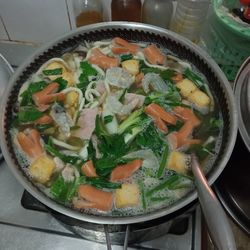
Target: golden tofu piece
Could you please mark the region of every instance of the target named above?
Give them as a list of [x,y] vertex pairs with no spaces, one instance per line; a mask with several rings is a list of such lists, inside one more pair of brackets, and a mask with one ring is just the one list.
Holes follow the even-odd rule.
[[192,93],[188,96],[188,100],[193,103],[197,105],[197,106],[204,107],[209,105],[210,101],[210,100],[209,96],[200,90],[196,90],[196,91]]
[[50,63],[49,63],[46,68],[46,70],[50,70],[60,68],[62,68],[62,74],[60,75],[55,75],[47,76],[49,79],[53,81],[54,80],[59,77],[61,77],[67,81],[69,86],[73,85],[74,81],[72,72],[67,69],[64,64],[58,61],[54,61]]
[[122,68],[126,70],[131,74],[135,76],[136,75],[139,73],[139,62],[138,60],[130,59],[132,60],[127,60],[123,62],[122,63]]
[[55,162],[49,157],[45,155],[38,157],[31,165],[30,165],[28,170],[29,170],[30,175],[38,182],[43,184],[47,183],[50,179],[56,166],[55,167]]
[[176,83],[176,87],[180,90],[181,95],[185,98],[189,96],[192,93],[197,90],[197,88],[195,84],[191,81],[188,79],[184,79]]
[[188,170],[188,166],[189,160],[187,155],[181,152],[177,151],[172,151],[170,155],[168,160],[167,167],[168,169],[173,170],[179,173],[186,174],[187,174]]
[[76,91],[72,91],[68,93],[67,92],[64,102],[66,108],[73,107],[77,107],[78,103],[78,93]]
[[121,189],[117,189],[115,193],[115,204],[117,208],[122,208],[127,207],[136,206],[139,204],[140,196],[140,192],[138,187],[139,186],[133,183],[123,183]]

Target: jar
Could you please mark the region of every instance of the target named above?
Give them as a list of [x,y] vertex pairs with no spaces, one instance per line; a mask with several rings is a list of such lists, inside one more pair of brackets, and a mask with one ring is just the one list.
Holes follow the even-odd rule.
[[173,5],[172,0],[144,0],[144,1],[142,9],[142,22],[158,26],[164,28],[169,28],[170,23],[173,11]]
[[75,16],[75,22],[77,27],[79,27],[84,25],[96,23],[104,21],[103,20],[103,9],[101,0],[74,0],[73,5]]
[[112,0],[111,5],[111,9],[112,21],[128,21],[141,22],[141,0]]
[[200,34],[202,30],[203,26],[204,22],[205,23],[209,7],[210,0],[177,0],[177,3],[175,15],[171,23],[170,29],[175,32],[180,34],[191,40],[191,41],[195,43],[199,43],[200,39]]

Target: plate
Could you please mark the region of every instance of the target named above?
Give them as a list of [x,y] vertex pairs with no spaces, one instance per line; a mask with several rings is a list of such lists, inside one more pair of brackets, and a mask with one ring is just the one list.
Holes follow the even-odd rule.
[[[13,73],[14,72],[13,69],[6,59],[0,54],[0,100],[10,77]],[[3,158],[1,150],[0,151],[0,160],[4,159]]]

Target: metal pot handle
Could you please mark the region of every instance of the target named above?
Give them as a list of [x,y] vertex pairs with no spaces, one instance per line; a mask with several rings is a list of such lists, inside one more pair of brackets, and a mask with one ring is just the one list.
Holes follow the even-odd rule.
[[195,156],[192,154],[192,171],[195,177],[195,181],[197,189],[200,202],[209,231],[212,239],[217,248],[221,250],[236,250],[236,247],[233,233],[229,223],[226,215],[223,209],[211,188],[210,187],[203,173]]

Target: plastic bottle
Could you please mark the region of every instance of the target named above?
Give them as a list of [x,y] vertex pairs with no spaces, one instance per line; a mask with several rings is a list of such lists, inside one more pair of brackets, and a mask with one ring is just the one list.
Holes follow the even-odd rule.
[[210,0],[178,0],[177,3],[175,15],[171,23],[170,29],[177,33],[181,34],[195,43],[198,43],[200,39],[200,34],[204,23],[205,23],[209,7]]
[[128,21],[141,22],[141,0],[112,0],[111,5],[111,9],[112,21]]
[[158,26],[164,28],[169,28],[170,23],[173,11],[173,5],[172,0],[144,0],[143,6],[142,9],[142,22]]
[[101,0],[74,0],[73,5],[74,9],[76,26],[78,27],[89,24],[101,22],[103,21],[103,11],[102,4]]

